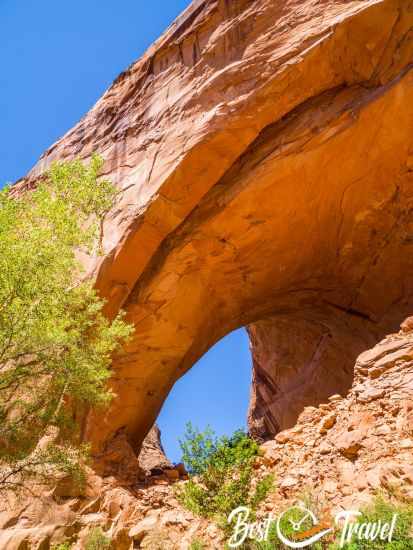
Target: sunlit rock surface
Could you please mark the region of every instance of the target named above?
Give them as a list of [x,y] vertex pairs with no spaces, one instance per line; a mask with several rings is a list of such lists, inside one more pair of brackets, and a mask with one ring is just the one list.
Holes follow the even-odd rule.
[[[378,491],[405,501],[413,500],[413,468],[411,459],[413,446],[413,318],[402,324],[402,330],[387,337],[356,359],[354,384],[347,396],[332,395],[317,407],[309,406],[302,411],[295,426],[278,434],[263,444],[254,464],[254,477],[258,479],[271,473],[276,478],[276,488],[260,506],[259,517],[265,517],[270,511],[276,517],[304,495],[309,495],[319,517],[331,519],[338,510],[356,510],[370,501]],[[177,492],[186,477],[183,471],[167,469],[140,480],[136,478],[126,484],[113,477],[102,478],[89,471],[85,493],[79,496],[64,492],[63,487],[58,491],[44,491],[35,498],[30,493],[19,499],[11,498],[0,501],[0,548],[7,550],[20,550],[24,548],[47,548],[63,541],[71,541],[73,550],[82,550],[89,534],[98,526],[106,532],[115,550],[130,550],[135,547],[168,550],[188,550],[194,540],[201,540],[206,548],[213,550],[226,547],[223,534],[213,521],[196,516],[184,509],[177,499]],[[148,445],[159,448],[157,432],[153,430],[143,447],[145,456]]]
[[114,360],[112,385],[117,396],[106,416],[89,416],[83,433],[100,456],[121,433],[134,450],[138,450],[174,382],[218,339],[239,326],[250,325],[255,365],[250,427],[265,438],[293,424],[304,405],[317,404],[333,391],[344,392],[350,387],[355,356],[395,328],[412,309],[413,92],[412,53],[413,2],[409,0],[204,0],[194,2],[138,62],[122,73],[91,111],[42,157],[21,186],[29,185],[54,159],[87,158],[96,150],[105,158],[105,174],[119,187],[119,197],[104,227],[104,259],[86,261],[113,316],[122,306],[137,329],[125,355]]

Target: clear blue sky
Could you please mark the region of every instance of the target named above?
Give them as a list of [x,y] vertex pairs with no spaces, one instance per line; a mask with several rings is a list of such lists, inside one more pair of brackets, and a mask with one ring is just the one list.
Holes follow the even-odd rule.
[[180,450],[178,440],[185,430],[185,425],[190,420],[196,427],[205,428],[208,424],[219,434],[230,434],[237,429],[246,427],[246,419],[249,397],[251,374],[251,360],[248,337],[245,329],[239,329],[226,336],[205,354],[192,368],[185,376],[176,383],[162,409],[158,422],[162,432],[162,441],[167,454],[175,463],[180,457]]
[[[48,0],[19,2],[15,0],[0,0],[0,185],[14,181],[26,173],[44,150],[69,129],[87,112],[120,72],[141,55],[144,51],[188,4],[188,0],[153,0],[146,2],[139,0],[127,0],[117,3],[107,0],[74,0],[67,2]],[[206,354],[190,372],[176,384],[162,410],[159,421],[167,454],[176,462],[180,455],[177,440],[184,430],[185,423],[190,420],[201,428],[209,424],[219,433],[228,433],[245,425],[251,370],[247,336],[243,329],[229,335]]]

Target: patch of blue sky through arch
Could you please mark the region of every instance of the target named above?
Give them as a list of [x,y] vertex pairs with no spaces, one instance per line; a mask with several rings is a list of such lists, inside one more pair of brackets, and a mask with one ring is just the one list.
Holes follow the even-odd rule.
[[213,346],[185,375],[176,382],[164,404],[158,419],[158,424],[162,433],[162,442],[168,458],[174,462],[180,462],[181,454],[178,440],[182,437],[185,431],[185,426],[188,421],[202,430],[208,425],[219,435],[225,434],[229,435],[239,428],[246,428],[252,371],[252,363],[247,332],[243,327],[227,335]]

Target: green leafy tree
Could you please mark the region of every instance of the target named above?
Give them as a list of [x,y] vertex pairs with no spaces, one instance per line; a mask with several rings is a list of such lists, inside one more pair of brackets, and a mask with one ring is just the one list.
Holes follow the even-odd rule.
[[204,432],[200,432],[189,423],[184,438],[180,443],[183,454],[183,460],[191,477],[178,492],[178,498],[188,509],[198,515],[216,520],[219,525],[228,533],[233,528],[227,524],[227,518],[231,511],[241,505],[248,506],[253,513],[271,490],[273,485],[273,476],[269,475],[258,481],[254,480],[254,472],[253,463],[260,451],[257,443],[240,430],[235,432],[231,437],[224,436],[220,438],[216,437],[211,429],[207,428]]
[[77,422],[74,411],[105,405],[111,400],[111,394],[107,387],[111,358],[131,332],[131,327],[125,323],[121,315],[110,322],[102,313],[103,302],[96,293],[90,280],[86,280],[78,258],[84,252],[99,254],[102,223],[105,215],[113,203],[116,191],[109,181],[99,178],[102,160],[95,155],[87,167],[79,161],[55,163],[43,177],[35,189],[17,193],[14,188],[5,188],[0,193],[0,489],[23,486],[27,476],[50,475],[51,467],[57,467],[80,477],[79,461],[86,449],[74,444]]

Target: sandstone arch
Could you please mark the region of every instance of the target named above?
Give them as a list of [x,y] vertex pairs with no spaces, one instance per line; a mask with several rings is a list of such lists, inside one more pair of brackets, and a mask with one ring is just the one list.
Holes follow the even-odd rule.
[[105,259],[87,262],[101,292],[108,300],[108,315],[124,307],[137,330],[125,356],[114,361],[113,385],[118,397],[106,417],[89,416],[83,434],[99,449],[122,429],[137,450],[173,383],[218,339],[237,326],[251,325],[255,365],[251,422],[258,435],[266,436],[292,423],[299,407],[349,385],[355,356],[395,326],[412,308],[411,206],[412,201],[413,57],[413,2],[409,0],[231,0],[202,0],[194,2],[144,57],[122,74],[85,118],[44,155],[23,184],[31,182],[54,158],[87,157],[96,149],[106,158],[105,172],[122,190],[105,229]]

